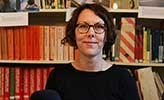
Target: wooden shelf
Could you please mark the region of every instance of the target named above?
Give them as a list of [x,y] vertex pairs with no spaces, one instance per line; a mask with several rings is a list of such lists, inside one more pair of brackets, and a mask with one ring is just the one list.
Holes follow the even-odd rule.
[[[38,60],[0,60],[0,64],[48,64],[46,65],[51,64],[63,64],[72,62],[74,61],[62,61],[64,60],[60,61],[52,61]],[[118,65],[133,66],[143,67],[143,66],[147,67],[145,66],[158,67],[164,67],[164,63],[145,63],[147,64],[143,63],[128,63],[114,62],[107,61],[107,62]]]
[[40,12],[66,12],[66,9],[40,9],[39,13]]
[[69,63],[73,61],[62,61],[64,60],[60,61],[47,61],[43,60],[45,61],[39,60],[0,60],[0,64],[60,64]]
[[109,62],[113,64],[120,65],[130,66],[134,67],[132,66],[143,67],[149,66],[152,67],[164,67],[164,63],[127,63],[113,62]]
[[138,9],[110,9],[107,11],[114,13],[138,13]]

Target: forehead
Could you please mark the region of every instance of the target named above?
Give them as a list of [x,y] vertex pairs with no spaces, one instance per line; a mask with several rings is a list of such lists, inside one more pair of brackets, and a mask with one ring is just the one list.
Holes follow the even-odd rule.
[[77,23],[80,22],[86,22],[90,24],[94,24],[99,22],[100,23],[104,23],[104,21],[97,15],[91,10],[89,9],[84,9],[79,15],[77,22]]

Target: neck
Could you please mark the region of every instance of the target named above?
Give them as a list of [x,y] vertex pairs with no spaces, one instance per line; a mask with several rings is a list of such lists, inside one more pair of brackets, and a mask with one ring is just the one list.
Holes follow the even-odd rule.
[[75,68],[75,69],[83,71],[88,71],[92,72],[101,71],[108,69],[110,67],[110,63],[109,65],[105,60],[98,56],[99,57],[87,57],[80,55],[79,54],[80,57],[76,60],[74,60],[76,61],[72,63]]

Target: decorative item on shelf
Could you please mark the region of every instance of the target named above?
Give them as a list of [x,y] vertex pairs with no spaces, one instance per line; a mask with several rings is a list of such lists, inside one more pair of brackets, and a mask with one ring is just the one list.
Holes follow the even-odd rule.
[[111,7],[109,8],[114,9],[138,9],[138,0],[111,0],[110,3],[110,4]]
[[[18,8],[20,9],[17,11],[25,11],[32,12],[39,11],[39,4],[36,4],[35,0],[21,0],[23,1],[19,1],[17,5],[20,6]],[[38,3],[39,3],[39,2],[38,1]]]
[[16,1],[14,0],[0,0],[0,12],[16,12]]

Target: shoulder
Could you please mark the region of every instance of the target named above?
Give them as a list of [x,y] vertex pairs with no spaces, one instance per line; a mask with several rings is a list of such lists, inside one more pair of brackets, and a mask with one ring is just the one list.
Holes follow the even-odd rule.
[[122,66],[116,65],[115,64],[111,67],[110,71],[111,71],[121,78],[128,78],[129,76],[129,78],[133,76],[132,72],[128,69],[127,70],[126,66]]
[[67,63],[65,64],[56,64],[55,63],[54,68],[51,72],[51,74],[56,74],[54,73],[58,74],[59,73],[60,74],[65,73],[69,71],[70,71],[72,66],[71,67],[71,63]]

